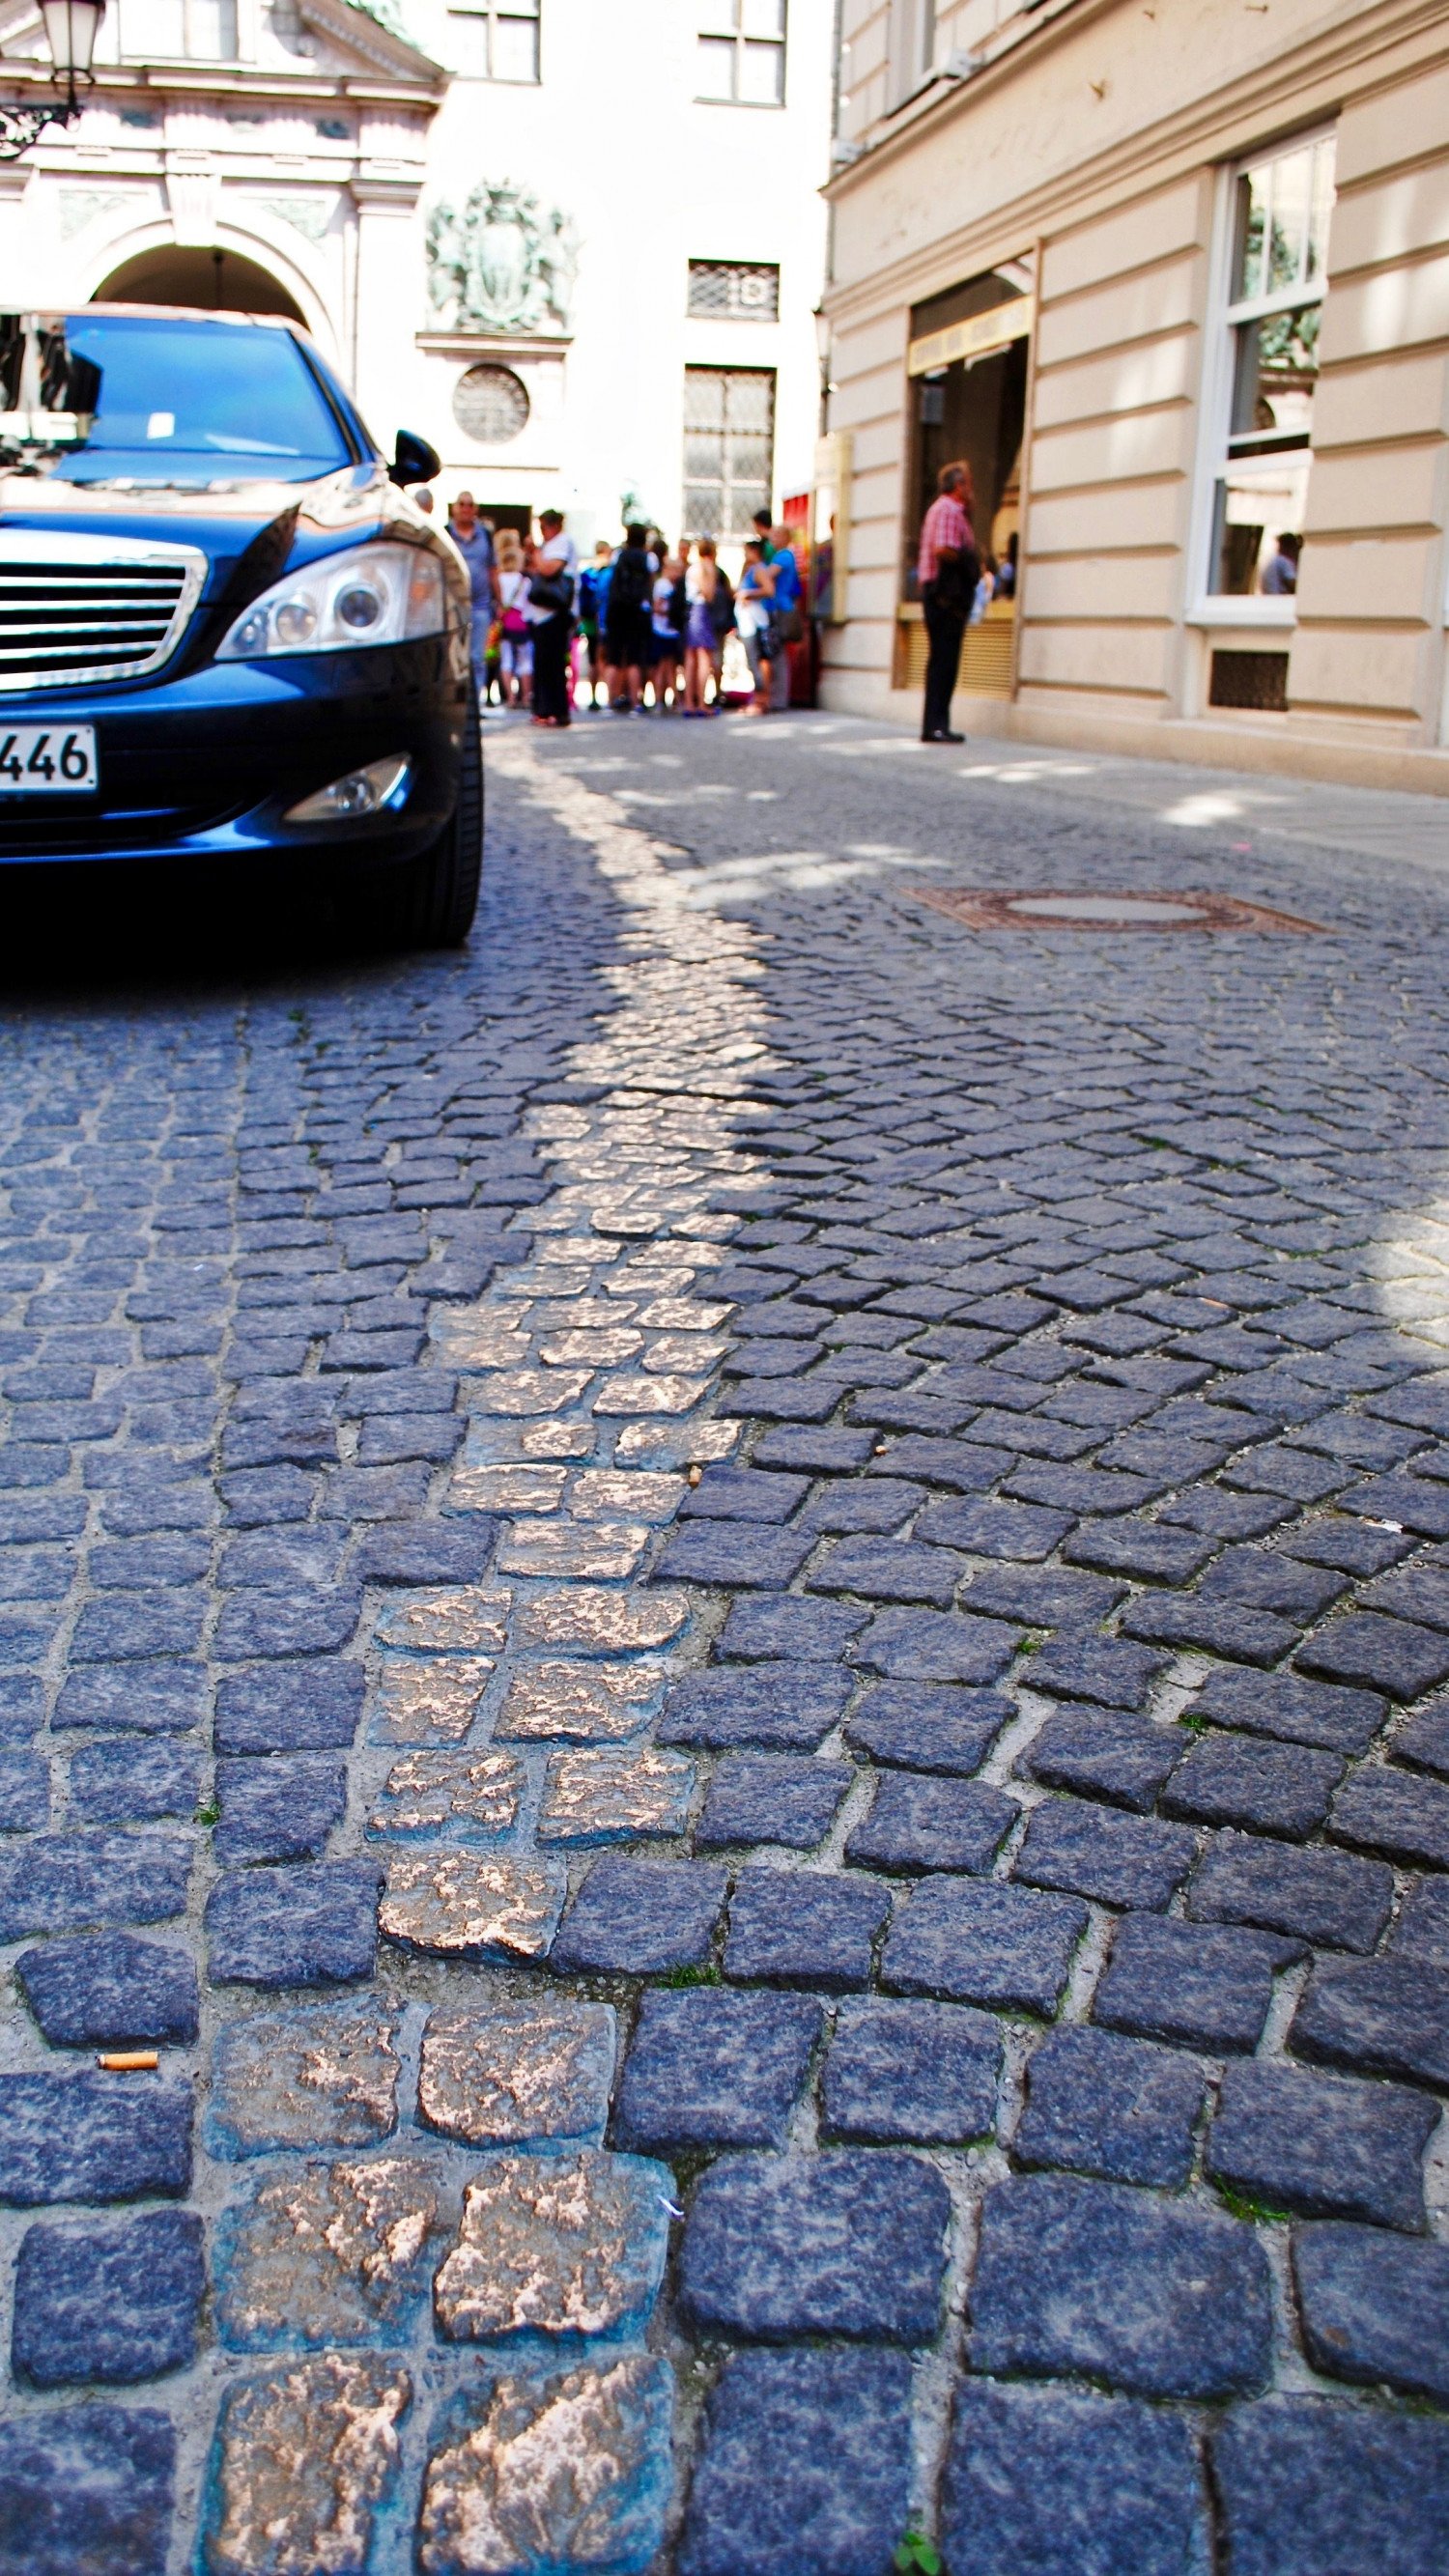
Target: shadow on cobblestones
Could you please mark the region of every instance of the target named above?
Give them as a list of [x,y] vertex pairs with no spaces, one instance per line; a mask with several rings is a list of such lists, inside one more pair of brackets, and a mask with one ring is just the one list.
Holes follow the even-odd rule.
[[[244,947],[184,924],[155,960],[141,913],[12,969],[0,1050],[0,1934],[11,1990],[0,2050],[0,2239],[13,2388],[0,2432],[0,2569],[7,2576],[302,2576],[302,2571],[882,2576],[909,2525],[966,2576],[1439,2576],[1449,2499],[1449,1417],[1443,897],[1404,817],[1324,799],[1321,848],[1273,830],[1271,802],[1123,771],[966,757],[944,774],[901,739],[826,721],[493,743],[495,825],[484,913],[466,956],[341,964],[263,923]],[[966,932],[912,900],[920,885],[1213,888],[1323,920],[1324,940]]]

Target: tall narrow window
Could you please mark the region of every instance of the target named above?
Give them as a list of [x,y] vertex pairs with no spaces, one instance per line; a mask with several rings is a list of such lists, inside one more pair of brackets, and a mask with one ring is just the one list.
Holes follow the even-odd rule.
[[448,0],[451,12],[476,17],[481,23],[484,59],[481,68],[475,61],[471,68],[485,77],[498,82],[535,83],[540,79],[540,0]]
[[934,61],[937,10],[935,0],[891,0],[889,27],[889,56],[892,105],[899,105],[916,92],[928,78]]
[[1333,200],[1333,138],[1323,136],[1242,166],[1233,179],[1231,264],[1223,323],[1228,338],[1226,425],[1215,465],[1209,591],[1219,595],[1288,594],[1296,587],[1297,564],[1305,514],[1329,223]]
[[703,100],[752,105],[783,106],[785,95],[786,0],[704,0],[697,49],[698,96]]
[[775,373],[770,369],[727,369],[692,367],[685,369],[684,535],[735,541],[753,533],[754,513],[772,504]]

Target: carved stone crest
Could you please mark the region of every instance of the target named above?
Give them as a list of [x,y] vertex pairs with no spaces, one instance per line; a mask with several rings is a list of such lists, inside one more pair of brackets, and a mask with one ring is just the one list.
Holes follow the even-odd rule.
[[427,233],[430,302],[435,320],[445,329],[529,333],[567,330],[578,255],[573,222],[558,209],[543,210],[534,196],[509,180],[476,185],[461,211],[441,202],[431,212]]

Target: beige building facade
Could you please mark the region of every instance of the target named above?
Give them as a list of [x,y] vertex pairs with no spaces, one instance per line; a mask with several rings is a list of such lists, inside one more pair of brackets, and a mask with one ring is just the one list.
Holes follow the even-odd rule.
[[841,570],[826,638],[826,703],[899,720],[914,714],[925,644],[914,574],[915,534],[940,463],[965,454],[977,484],[977,539],[1009,571],[965,643],[957,718],[982,733],[1449,792],[1449,0],[1270,0],[958,0],[842,0],[831,246],[828,474]]

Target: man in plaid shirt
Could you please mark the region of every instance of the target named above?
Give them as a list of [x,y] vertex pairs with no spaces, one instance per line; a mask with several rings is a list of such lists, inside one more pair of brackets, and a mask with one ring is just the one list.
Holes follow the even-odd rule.
[[943,466],[938,477],[938,495],[927,510],[921,530],[918,560],[919,586],[929,641],[922,734],[926,742],[959,742],[965,737],[950,730],[951,699],[956,680],[962,643],[977,577],[977,560],[969,512],[975,507],[970,468],[962,461]]

